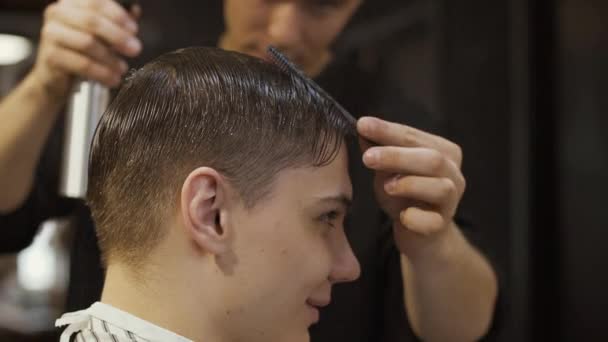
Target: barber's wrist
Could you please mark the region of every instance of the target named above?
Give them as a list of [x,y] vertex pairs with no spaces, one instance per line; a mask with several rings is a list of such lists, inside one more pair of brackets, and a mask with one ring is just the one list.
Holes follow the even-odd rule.
[[73,77],[63,74],[55,74],[40,67],[34,67],[25,80],[25,86],[29,95],[33,97],[33,100],[50,106],[59,108],[66,103],[69,96],[71,86],[73,81]]

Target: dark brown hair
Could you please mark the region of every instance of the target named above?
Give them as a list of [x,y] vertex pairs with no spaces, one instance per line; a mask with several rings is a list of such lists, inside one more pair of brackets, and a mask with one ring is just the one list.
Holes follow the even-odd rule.
[[138,264],[164,235],[162,226],[175,211],[182,185],[189,172],[200,166],[208,166],[220,172],[238,191],[246,206],[251,207],[269,192],[273,179],[280,170],[291,167],[326,165],[335,158],[344,138],[352,129],[325,99],[313,93],[297,78],[264,61],[245,55],[213,48],[194,47],[168,53],[149,63],[128,77],[100,121],[91,149],[90,167],[87,200],[92,212],[104,261],[116,257],[131,264]]

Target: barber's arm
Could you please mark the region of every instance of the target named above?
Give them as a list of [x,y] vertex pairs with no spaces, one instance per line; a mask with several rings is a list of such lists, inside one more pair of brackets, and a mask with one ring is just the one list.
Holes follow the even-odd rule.
[[403,125],[374,118],[361,118],[358,123],[358,130],[361,136],[378,145],[371,147],[362,141],[364,152],[363,159],[366,166],[376,171],[375,183],[376,195],[380,204],[393,221],[394,238],[401,255],[401,266],[403,275],[405,307],[414,332],[425,341],[473,341],[484,335],[490,325],[497,295],[497,282],[495,273],[487,261],[465,238],[453,218],[465,188],[465,180],[461,172],[462,153],[459,146],[443,138]]
[[82,77],[98,81],[110,87],[118,85],[120,78],[127,70],[127,64],[120,56],[135,56],[141,51],[141,43],[136,39],[137,27],[135,20],[139,13],[139,8],[134,8],[132,13],[127,12],[118,4],[111,0],[62,0],[48,6],[45,10],[38,55],[34,67],[22,82],[0,102],[0,175],[0,214],[10,212],[21,206],[27,197],[33,184],[35,169],[45,142],[62,107],[66,103],[74,77]]

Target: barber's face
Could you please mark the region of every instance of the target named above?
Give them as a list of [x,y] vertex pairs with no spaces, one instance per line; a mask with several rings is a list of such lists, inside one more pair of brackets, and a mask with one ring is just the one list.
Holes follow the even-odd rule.
[[355,280],[360,275],[360,267],[345,236],[343,222],[352,190],[350,179],[347,170],[347,156],[344,146],[338,156],[332,163],[324,167],[289,169],[279,173],[269,196],[251,208],[236,209],[232,222],[235,228],[234,257],[237,262],[233,273],[221,281],[222,295],[221,302],[226,313],[224,323],[229,330],[242,336],[232,336],[234,340],[261,341],[309,341],[308,328],[319,319],[319,308],[330,303],[332,284]]
[[226,26],[226,33],[221,44],[223,48],[233,50],[264,58],[267,45],[272,44],[276,46],[290,58],[303,68],[305,72],[311,76],[317,76],[331,59],[330,47],[360,4],[362,0],[224,0],[224,11]]

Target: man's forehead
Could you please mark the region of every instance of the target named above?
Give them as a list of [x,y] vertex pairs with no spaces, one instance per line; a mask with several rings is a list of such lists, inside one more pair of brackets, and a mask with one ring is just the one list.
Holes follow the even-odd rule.
[[318,198],[336,196],[339,194],[348,198],[352,197],[352,188],[350,178],[347,167],[335,159],[331,164],[323,166],[317,167],[310,166],[306,167],[290,168],[280,171],[276,180],[280,188],[282,188],[287,191],[296,190],[307,194],[312,198]]

